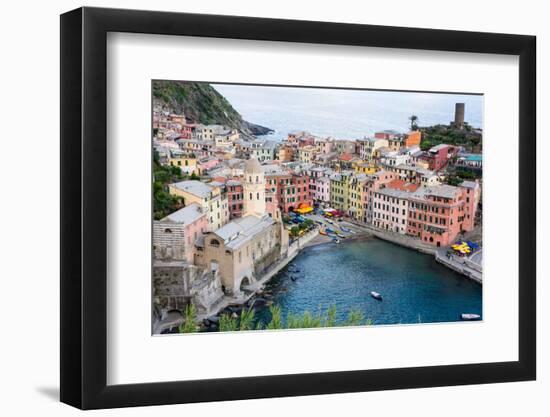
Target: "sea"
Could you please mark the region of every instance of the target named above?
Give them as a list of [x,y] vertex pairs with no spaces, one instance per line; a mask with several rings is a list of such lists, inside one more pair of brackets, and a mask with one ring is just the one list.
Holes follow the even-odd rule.
[[391,91],[291,87],[223,84],[211,84],[247,121],[270,128],[275,132],[264,137],[279,141],[287,137],[288,131],[303,130],[322,137],[332,137],[340,139],[355,139],[372,136],[376,131],[391,129],[401,132],[407,132],[410,126],[409,116],[414,115],[418,116],[418,126],[429,126],[437,124],[447,124],[454,119],[455,102],[465,103],[465,121],[475,128],[483,128],[483,94],[461,94]]
[[[359,241],[322,244],[306,248],[284,269],[271,280],[265,289],[273,293],[273,302],[281,308],[283,321],[291,314],[300,315],[307,311],[313,314],[324,313],[331,306],[335,306],[337,323],[344,323],[351,310],[359,311],[375,325],[456,322],[462,313],[472,313],[482,315],[482,286],[436,262],[434,256],[422,253],[374,238],[367,238]],[[271,318],[268,308],[256,312],[260,320],[267,321]],[[382,294],[383,301],[378,301],[370,296],[371,290]]]

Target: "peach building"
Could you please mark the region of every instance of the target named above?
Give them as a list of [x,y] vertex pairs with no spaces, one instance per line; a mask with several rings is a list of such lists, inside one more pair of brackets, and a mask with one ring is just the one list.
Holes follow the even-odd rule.
[[466,192],[465,197],[466,204],[465,205],[465,216],[463,224],[463,228],[466,232],[472,230],[475,226],[475,221],[478,207],[481,196],[481,188],[478,181],[463,181],[459,188],[463,188]]
[[395,172],[382,170],[367,176],[367,181],[364,183],[361,195],[361,199],[363,206],[363,220],[365,223],[372,224],[373,216],[373,193],[380,189],[383,186],[398,177]]
[[463,226],[466,213],[466,189],[464,188],[447,185],[437,185],[435,186],[422,186],[411,196],[409,205],[407,234],[417,237],[426,243],[438,246],[447,246],[453,243],[461,231],[465,230]]

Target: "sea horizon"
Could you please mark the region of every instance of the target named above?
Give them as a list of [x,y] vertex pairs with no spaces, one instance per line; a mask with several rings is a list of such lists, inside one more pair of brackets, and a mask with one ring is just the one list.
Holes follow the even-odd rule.
[[340,139],[356,139],[372,136],[377,131],[392,129],[406,134],[410,127],[410,115],[418,116],[418,126],[431,126],[437,124],[448,124],[454,119],[455,103],[465,103],[465,121],[475,128],[483,128],[483,94],[462,94],[345,89],[228,84],[214,84],[210,85],[227,99],[246,121],[272,129],[273,133],[262,137],[274,140],[284,140],[290,131],[304,130],[321,137],[332,137]]

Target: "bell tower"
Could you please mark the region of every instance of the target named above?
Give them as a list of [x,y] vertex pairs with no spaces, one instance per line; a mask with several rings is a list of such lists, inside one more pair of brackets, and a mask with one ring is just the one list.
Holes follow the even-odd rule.
[[244,177],[245,175],[243,188],[244,198],[244,211],[243,216],[253,215],[261,218],[266,213],[265,192],[265,176],[260,164],[256,158],[251,158],[245,162]]

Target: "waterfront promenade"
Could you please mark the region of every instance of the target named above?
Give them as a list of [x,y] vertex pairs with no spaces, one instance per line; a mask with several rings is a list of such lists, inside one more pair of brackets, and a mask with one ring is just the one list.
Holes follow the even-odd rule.
[[447,255],[448,248],[439,248],[435,253],[436,261],[452,269],[481,284],[482,282],[482,250],[480,250],[469,257],[462,258],[455,255]]

